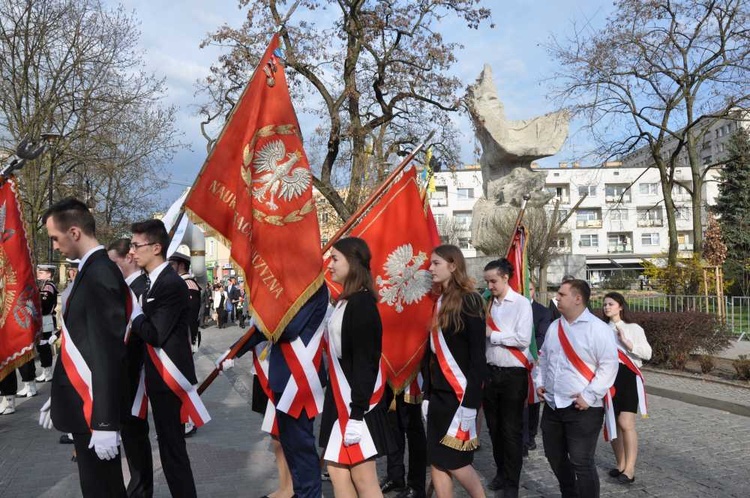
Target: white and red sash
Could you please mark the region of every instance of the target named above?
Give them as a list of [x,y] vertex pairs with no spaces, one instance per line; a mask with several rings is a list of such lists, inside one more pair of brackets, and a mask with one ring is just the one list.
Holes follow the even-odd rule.
[[[159,375],[172,392],[181,400],[181,423],[187,423],[189,418],[197,428],[212,420],[197,391],[196,385],[191,384],[162,348],[158,348],[147,344],[146,348],[149,356]],[[145,418],[147,411],[145,406],[147,401],[147,395],[145,387],[144,365],[141,375],[136,397],[131,410],[131,414],[136,417]]]
[[[63,317],[61,321],[61,341],[60,358],[63,363],[63,367],[69,380],[83,402],[83,414],[87,425],[91,430],[91,421],[93,410],[93,390],[92,373],[83,356],[71,338]],[[128,321],[124,338],[124,344],[128,343],[132,323],[131,316],[135,299],[131,290],[126,296],[126,314]],[[63,298],[63,310],[67,309],[67,301],[69,293]]]
[[424,380],[421,371],[418,371],[416,375],[404,390],[404,402],[410,404],[421,404],[423,397],[423,388]]
[[293,341],[280,343],[281,350],[287,364],[290,368],[291,374],[282,394],[276,405],[276,409],[297,419],[304,409],[308,417],[313,418],[322,412],[325,393],[318,374],[322,363],[323,345],[323,339],[328,313],[306,346],[299,336]]
[[264,341],[255,346],[253,350],[253,370],[255,375],[257,375],[259,383],[268,400],[261,427],[262,431],[278,437],[279,433],[274,396],[269,384],[269,361],[266,353],[264,349],[270,346],[270,342]]
[[[527,369],[528,375],[528,404],[540,403],[540,400],[533,381],[532,371],[534,367],[534,363],[531,362],[525,353],[518,348],[510,346],[501,346],[505,348],[520,362],[523,367]],[[486,324],[489,329],[494,332],[501,332],[491,316],[491,303],[486,315]]]
[[[334,343],[328,337],[328,332],[326,329],[326,347],[329,359],[329,387],[332,391],[338,417],[334,423],[328,443],[325,449],[324,459],[330,461],[349,466],[357,464],[377,455],[377,449],[366,423],[363,423],[363,432],[360,442],[352,445],[346,446],[343,439],[347,424],[350,418],[349,413],[351,402],[351,389],[341,367]],[[370,401],[368,412],[372,410],[380,401],[383,397],[385,384],[384,379],[384,368],[381,358],[378,374]]]
[[[442,331],[437,323],[437,306],[435,320],[430,336],[430,344],[432,352],[436,355],[442,373],[453,389],[460,407],[463,401],[468,382],[460,367],[447,346]],[[477,448],[479,443],[477,434],[476,421],[468,427],[462,426],[458,408],[454,414],[446,435],[442,437],[440,443],[451,448],[461,451],[471,451]]]
[[627,355],[625,351],[618,346],[618,357],[619,361],[635,374],[638,399],[639,410],[643,418],[648,418],[647,403],[647,398],[644,379],[641,371],[628,355]]
[[[561,318],[558,323],[558,337],[561,345],[566,356],[569,361],[588,382],[591,382],[595,376],[593,368],[584,362],[576,352],[569,340],[563,326],[563,319]],[[605,395],[603,399],[604,416],[604,441],[610,441],[617,438],[616,422],[614,410],[612,404],[612,399],[615,393],[614,387],[610,387]]]

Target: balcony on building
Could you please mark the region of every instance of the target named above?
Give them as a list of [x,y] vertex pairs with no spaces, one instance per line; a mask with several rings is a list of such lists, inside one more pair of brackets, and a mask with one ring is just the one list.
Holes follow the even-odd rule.
[[629,254],[633,253],[633,244],[632,233],[608,233],[608,254]]
[[602,220],[601,209],[579,209],[576,213],[576,228],[602,228]]
[[631,192],[629,184],[607,184],[605,187],[605,203],[631,203]]
[[430,203],[431,207],[444,207],[448,206],[448,192],[447,186],[437,186],[430,196]]
[[553,200],[559,200],[560,204],[566,205],[570,203],[570,192],[568,184],[557,185],[553,184],[548,184],[544,187],[546,191],[553,196]]
[[654,206],[647,208],[637,208],[637,227],[663,227],[664,225],[663,209],[659,206]]

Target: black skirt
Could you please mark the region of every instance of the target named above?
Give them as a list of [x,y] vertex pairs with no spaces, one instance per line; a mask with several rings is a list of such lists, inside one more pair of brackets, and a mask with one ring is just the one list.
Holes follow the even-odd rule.
[[440,442],[447,433],[455,413],[459,406],[455,393],[438,390],[433,390],[430,396],[426,430],[428,463],[442,470],[455,470],[472,464],[475,450],[465,451],[460,451],[444,445]]
[[[396,442],[392,430],[389,425],[386,414],[385,396],[378,405],[364,415],[364,420],[371,435],[377,451],[377,455],[371,458],[383,456],[396,450]],[[327,388],[326,392],[323,411],[321,421],[319,439],[319,446],[325,450],[327,446],[331,434],[338,416],[331,388]]]
[[638,413],[638,397],[636,375],[624,364],[620,363],[614,385],[615,389],[615,395],[613,399],[613,407],[616,415],[622,412]]
[[264,416],[266,411],[269,400],[268,397],[262,388],[259,379],[257,375],[254,375],[253,378],[251,405],[252,411],[260,414]]

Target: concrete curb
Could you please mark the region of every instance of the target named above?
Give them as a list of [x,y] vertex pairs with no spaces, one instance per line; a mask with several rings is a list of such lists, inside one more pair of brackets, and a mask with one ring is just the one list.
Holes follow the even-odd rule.
[[750,417],[750,406],[719,400],[697,395],[673,390],[646,385],[646,389],[647,393],[653,395],[675,400],[703,407],[725,411],[740,416]]

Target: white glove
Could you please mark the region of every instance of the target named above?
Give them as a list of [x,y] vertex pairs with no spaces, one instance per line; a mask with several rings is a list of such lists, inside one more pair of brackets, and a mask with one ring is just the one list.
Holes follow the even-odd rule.
[[216,360],[215,364],[216,368],[220,370],[220,372],[234,367],[234,359],[226,359],[230,352],[229,348]]
[[57,335],[53,334],[46,340],[41,340],[38,345],[53,345],[57,340]]
[[48,399],[40,410],[39,425],[45,429],[49,430],[53,428],[51,416],[51,397]]
[[137,317],[143,314],[144,314],[142,308],[142,300],[143,296],[140,296],[138,300],[133,302],[133,307],[131,311],[130,320],[130,321],[134,321]]
[[421,404],[421,409],[423,421],[424,422],[426,423],[428,414],[429,406],[429,400],[423,400]]
[[477,415],[477,410],[473,408],[469,408],[461,406],[459,406],[458,415],[461,421],[461,425],[466,431],[475,423]]
[[109,431],[93,430],[90,443],[88,447],[90,449],[93,447],[100,460],[109,460],[113,459],[118,455],[119,449],[118,447],[120,439],[119,435],[119,431]]
[[346,426],[344,436],[344,445],[347,446],[353,445],[358,443],[361,441],[362,435],[364,428],[364,420],[359,420],[349,419]]

